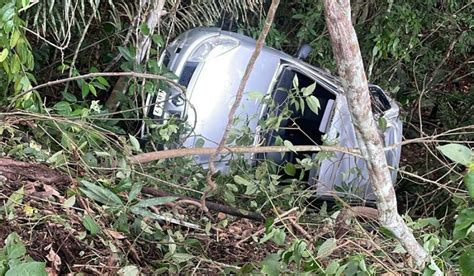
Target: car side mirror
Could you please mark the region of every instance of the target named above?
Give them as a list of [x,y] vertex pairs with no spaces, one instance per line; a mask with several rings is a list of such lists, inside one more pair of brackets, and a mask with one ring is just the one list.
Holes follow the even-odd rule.
[[310,45],[308,44],[303,44],[298,50],[297,55],[296,57],[301,60],[306,60],[310,53],[311,53],[312,49]]

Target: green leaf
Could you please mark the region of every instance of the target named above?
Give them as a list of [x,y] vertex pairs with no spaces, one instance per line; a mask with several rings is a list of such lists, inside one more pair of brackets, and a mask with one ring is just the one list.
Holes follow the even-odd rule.
[[452,143],[454,144],[449,144],[441,146],[438,146],[437,149],[444,155],[455,162],[461,164],[468,167],[471,162],[472,158],[472,150],[467,147],[463,145],[459,144],[456,144]]
[[128,202],[130,202],[136,199],[138,194],[141,192],[143,185],[140,183],[136,183],[134,184],[133,184],[129,194],[128,197]]
[[14,266],[9,269],[6,273],[5,276],[22,276],[27,275],[42,276],[46,276],[48,275],[45,269],[45,263],[43,262],[25,262],[27,263],[22,263]]
[[163,205],[163,204],[175,201],[179,197],[167,196],[165,197],[159,197],[142,200],[138,203],[133,206],[133,207],[138,208],[144,208],[152,206]]
[[90,92],[95,96],[97,96],[97,92],[95,86],[92,84],[88,84]]
[[306,102],[308,106],[311,110],[313,113],[318,114],[320,108],[320,104],[318,99],[314,96],[312,95],[306,98]]
[[383,132],[385,132],[385,131],[387,128],[387,122],[385,118],[383,117],[379,117],[378,121],[378,125],[379,129]]
[[302,89],[303,96],[308,97],[306,96],[312,95],[316,87],[316,82],[312,83],[314,84],[309,85],[309,86]]
[[464,182],[468,190],[468,192],[471,198],[474,199],[474,171],[469,171],[465,174],[464,178]]
[[262,262],[262,266],[261,273],[265,275],[272,276],[276,276],[280,275],[280,268],[281,264],[280,263],[280,259],[279,255],[274,253],[267,256]]
[[15,208],[22,202],[24,194],[24,190],[22,186],[21,188],[16,191],[10,195],[4,207],[9,217],[14,215]]
[[462,275],[474,275],[474,251],[473,247],[462,254],[459,259],[459,263],[461,270]]
[[140,144],[136,137],[132,135],[129,134],[129,138],[134,150],[137,152],[140,152],[141,150]]
[[336,274],[337,270],[339,269],[340,265],[337,259],[336,261],[332,261],[327,267],[325,271],[326,276],[327,275],[331,275]]
[[124,47],[119,46],[118,49],[119,51],[122,55],[127,61],[132,61],[134,59],[130,52],[130,50]]
[[319,258],[323,257],[328,256],[333,252],[336,247],[337,241],[336,243],[336,239],[332,238],[329,238],[320,246],[317,253],[317,257]]
[[139,28],[143,35],[148,36],[150,34],[150,30],[147,24],[145,23],[141,23],[143,24],[140,24]]
[[5,241],[5,248],[8,259],[12,260],[13,259],[17,259],[23,257],[26,253],[26,249],[19,235],[16,232],[10,233]]
[[296,172],[296,168],[294,164],[288,162],[288,164],[287,162],[284,168],[285,173],[290,176],[294,176]]
[[195,143],[195,147],[198,148],[202,148],[204,146],[205,142],[206,141],[202,138],[198,138]]
[[276,229],[273,235],[272,240],[278,245],[283,245],[285,242],[286,237],[286,233],[284,229]]
[[3,52],[0,52],[0,63],[2,62],[8,57],[9,51],[7,48],[5,48],[1,51]]
[[91,235],[97,235],[99,232],[100,234],[100,228],[99,226],[91,216],[87,215],[85,215],[82,220],[82,223],[85,228],[89,231]]
[[59,101],[61,102],[57,102],[53,107],[57,112],[60,115],[66,116],[71,114],[72,110],[70,103],[65,101]]
[[299,86],[299,81],[297,76],[296,73],[292,81],[293,87],[294,88],[298,88]]
[[81,184],[85,186],[85,188],[80,187],[80,189],[85,195],[91,199],[99,202],[106,205],[114,207],[118,207],[123,206],[123,204],[120,198],[115,194],[111,191],[107,189],[84,180],[83,181],[82,179]]
[[136,266],[132,265],[129,265],[122,268],[118,271],[118,275],[129,276],[138,276],[140,275],[140,271],[139,270]]
[[286,140],[283,143],[286,148],[295,153],[297,153],[296,149],[292,143],[290,141]]
[[66,91],[64,91],[63,90],[62,95],[65,100],[73,103],[77,101],[77,100],[76,96]]
[[250,183],[250,184],[246,186],[246,189],[245,194],[247,195],[251,195],[255,194],[256,190],[257,192],[258,187],[254,183]]
[[252,185],[252,183],[248,180],[238,175],[235,175],[234,178],[234,180],[237,184],[247,186]]
[[109,84],[107,80],[103,77],[99,76],[98,78],[97,76],[97,81],[101,84],[107,87],[109,86]]
[[158,34],[154,34],[152,37],[153,42],[158,46],[161,47],[164,45],[164,41],[162,36]]
[[180,263],[188,261],[196,257],[190,254],[184,253],[175,253],[174,255],[173,253],[172,259],[178,263]]
[[470,207],[472,208],[468,208],[464,209],[460,212],[456,221],[453,233],[453,238],[456,240],[462,239],[466,237],[469,233],[468,232],[470,228],[474,225],[474,207]]
[[76,201],[76,198],[74,194],[73,196],[72,196],[66,200],[64,201],[63,206],[65,208],[69,208],[73,207]]
[[14,30],[10,38],[10,48],[12,49],[16,46],[21,35],[21,34],[18,30]]

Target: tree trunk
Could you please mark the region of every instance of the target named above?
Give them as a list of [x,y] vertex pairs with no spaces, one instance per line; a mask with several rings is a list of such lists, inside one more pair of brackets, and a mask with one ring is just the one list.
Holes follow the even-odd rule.
[[324,0],[326,20],[339,73],[347,99],[353,122],[355,127],[357,140],[361,153],[366,160],[368,166],[371,184],[377,199],[378,212],[380,223],[394,234],[414,260],[418,267],[423,267],[430,260],[430,256],[418,242],[397,211],[397,205],[395,193],[385,155],[381,138],[373,117],[367,80],[359,47],[357,36],[351,22],[350,0]]

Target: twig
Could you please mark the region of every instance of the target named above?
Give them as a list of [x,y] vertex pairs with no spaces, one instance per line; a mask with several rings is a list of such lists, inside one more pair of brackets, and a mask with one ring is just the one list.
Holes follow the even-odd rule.
[[236,111],[240,104],[243,94],[245,88],[256,61],[264,45],[265,39],[273,22],[274,16],[280,2],[279,0],[272,0],[263,29],[256,43],[255,49],[249,61],[237,91],[235,100],[229,112],[227,124],[222,137],[215,152],[212,153],[209,159],[209,170],[206,177],[208,186],[201,199],[201,204],[204,208],[206,206],[205,202],[206,198],[210,192],[214,191],[217,187],[212,177],[216,173],[216,169],[214,163],[217,156],[223,149],[228,137],[230,131],[232,127],[232,123],[234,119]]
[[[264,221],[265,219],[261,214],[253,212],[243,210],[233,207],[213,202],[207,201],[205,203],[208,209],[228,214],[234,216],[246,218],[258,221]],[[180,200],[192,201],[198,204],[201,209],[204,209],[201,204],[199,200],[191,197],[185,196],[176,195],[166,192],[150,187],[144,187],[142,190],[143,193],[149,194],[155,196],[161,197],[166,196],[174,196],[178,197],[178,202],[182,201]]]
[[177,88],[181,91],[186,91],[186,87],[185,87],[170,79],[164,76],[146,73],[128,72],[100,72],[96,73],[92,73],[71,77],[66,78],[48,82],[38,85],[23,92],[17,95],[12,99],[12,104],[19,98],[31,92],[42,88],[51,86],[72,81],[91,78],[100,77],[115,77],[126,76],[138,78],[144,78],[164,81],[173,86]]
[[[225,147],[219,152],[224,153],[256,153],[279,152],[283,153],[292,151],[293,150],[297,152],[308,152],[331,151],[336,151],[351,154],[360,158],[362,158],[360,155],[358,150],[349,148],[334,146],[301,145],[298,145],[291,149],[284,146],[259,146],[237,147]],[[158,151],[139,154],[131,157],[130,158],[131,163],[136,164],[141,164],[157,160],[171,158],[199,155],[210,155],[216,152],[216,148],[184,148],[182,149],[177,149]]]

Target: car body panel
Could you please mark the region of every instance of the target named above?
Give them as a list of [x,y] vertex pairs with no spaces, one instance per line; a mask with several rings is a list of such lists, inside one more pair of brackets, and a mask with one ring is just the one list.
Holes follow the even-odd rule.
[[[239,85],[256,44],[254,39],[235,33],[223,31],[216,28],[196,28],[181,34],[167,49],[168,68],[176,74],[187,87],[186,98],[194,106],[193,110],[189,105],[177,106],[170,100],[163,104],[164,113],[177,112],[191,124],[195,123],[194,131],[183,144],[186,147],[194,147],[198,138],[205,138],[205,147],[215,147],[222,137],[227,121],[227,117],[234,100]],[[242,102],[236,112],[236,116],[246,119],[247,126],[255,132],[254,145],[262,141],[258,131],[258,121],[266,115],[267,107],[258,100],[248,96],[250,91],[267,95],[271,94],[284,68],[289,68],[315,81],[324,90],[333,94],[335,99],[327,101],[324,112],[317,126],[321,132],[326,133],[328,141],[336,141],[339,146],[357,148],[357,142],[347,102],[339,80],[325,70],[315,67],[275,49],[264,47],[256,62],[244,91]],[[375,200],[374,195],[369,183],[368,171],[364,160],[344,153],[335,153],[328,159],[323,159],[317,167],[311,170],[309,184],[316,186],[318,196],[344,196],[359,197],[364,200]],[[396,103],[388,97],[382,89],[376,86],[370,86],[371,90],[384,99],[383,103],[389,107],[377,113],[374,119],[383,116],[388,126],[382,135],[386,146],[392,146],[401,141],[402,124],[398,117],[399,109]],[[390,166],[397,168],[400,156],[400,146],[385,152]],[[228,156],[217,162],[217,168],[224,171],[228,168]],[[196,161],[205,167],[209,156],[195,156]],[[197,53],[207,53],[207,58],[194,63]],[[336,187],[344,184],[352,188],[347,193]],[[396,182],[396,171],[392,171],[392,180]],[[249,159],[255,157],[248,154]],[[180,93],[175,91],[168,94]]]

